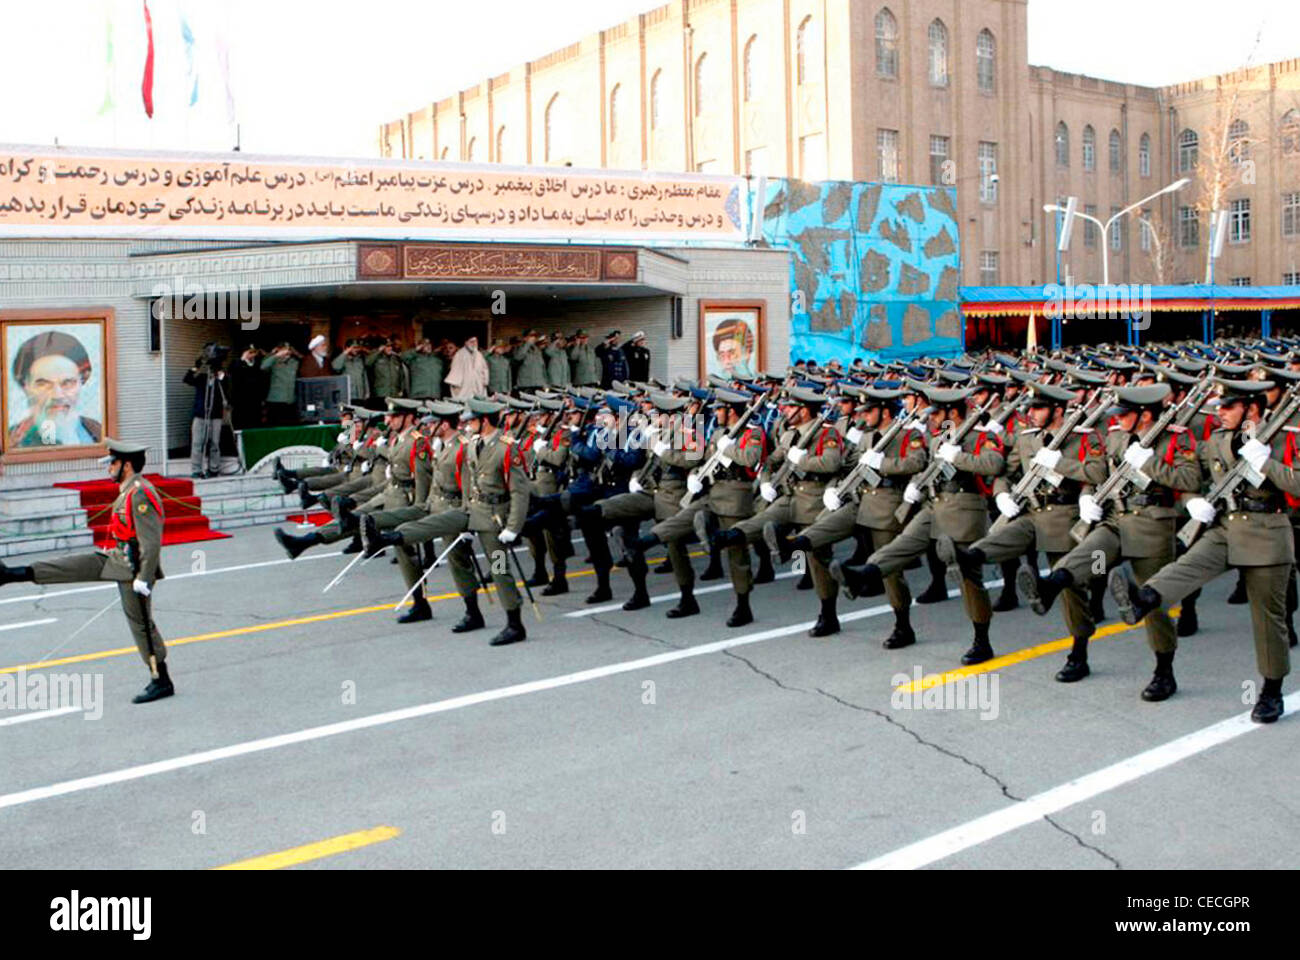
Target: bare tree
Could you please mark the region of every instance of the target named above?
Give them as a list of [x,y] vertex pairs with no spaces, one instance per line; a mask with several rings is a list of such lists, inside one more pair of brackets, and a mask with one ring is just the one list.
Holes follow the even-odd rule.
[[1149,216],[1138,216],[1139,230],[1145,230],[1150,243],[1146,254],[1155,283],[1159,285],[1164,285],[1170,282],[1169,277],[1173,264],[1174,245],[1172,227],[1158,209]]

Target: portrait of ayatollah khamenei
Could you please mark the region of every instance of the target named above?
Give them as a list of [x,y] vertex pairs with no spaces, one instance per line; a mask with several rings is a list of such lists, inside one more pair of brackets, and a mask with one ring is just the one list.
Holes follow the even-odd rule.
[[8,323],[4,325],[6,422],[6,451],[97,445],[103,438],[105,417],[104,328],[99,320],[81,322],[31,323]]

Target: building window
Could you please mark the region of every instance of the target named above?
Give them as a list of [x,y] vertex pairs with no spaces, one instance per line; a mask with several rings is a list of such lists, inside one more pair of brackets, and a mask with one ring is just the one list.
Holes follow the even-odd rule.
[[[1123,220],[1116,220],[1111,225],[1109,236],[1110,248],[1112,252],[1122,252],[1124,235],[1123,224]],[[1113,205],[1110,210],[1112,219],[1122,209],[1118,205]]]
[[745,173],[749,176],[761,176],[767,172],[766,163],[766,147],[758,147],[745,151]]
[[1186,248],[1199,247],[1199,219],[1196,209],[1190,206],[1181,206],[1179,210],[1179,245]]
[[1082,149],[1083,169],[1087,172],[1095,171],[1096,161],[1096,153],[1095,132],[1092,126],[1088,125],[1084,129],[1082,137]]
[[621,88],[621,84],[616,84],[610,93],[609,114],[609,138],[610,142],[616,141],[618,136],[619,112],[619,104]]
[[796,58],[797,84],[802,85],[809,81],[809,33],[812,19],[811,15],[804,18],[798,27],[796,39]]
[[945,185],[945,166],[949,158],[950,142],[949,137],[937,136],[930,136],[930,176],[932,185]]
[[1281,119],[1280,130],[1282,151],[1283,155],[1295,155],[1300,154],[1300,111],[1291,108]]
[[1282,201],[1282,226],[1283,236],[1289,238],[1300,236],[1300,193],[1292,192],[1283,194]]
[[1196,132],[1190,129],[1186,129],[1180,134],[1178,143],[1179,173],[1188,173],[1195,169],[1198,162],[1199,138]]
[[981,285],[988,286],[998,285],[999,279],[999,253],[994,251],[983,251],[980,255],[980,275]]
[[745,45],[743,59],[743,98],[745,102],[752,102],[755,95],[755,72],[756,66],[754,61],[757,37],[752,35]]
[[1056,130],[1055,143],[1056,162],[1058,167],[1070,167],[1070,139],[1068,126],[1062,121],[1058,123]]
[[694,111],[696,118],[704,114],[706,98],[709,94],[705,76],[707,54],[701,54],[696,63],[694,75]]
[[1139,162],[1140,176],[1146,178],[1151,177],[1151,140],[1149,134],[1144,133],[1140,139],[1139,154]]
[[888,8],[881,8],[875,19],[876,59],[876,71],[878,76],[896,80],[898,73],[898,27],[896,19]]
[[1251,201],[1247,199],[1232,200],[1230,207],[1229,238],[1230,243],[1245,243],[1251,240]]
[[474,162],[475,160],[476,146],[477,140],[472,136],[467,145],[466,158],[468,162]]
[[997,144],[989,142],[980,142],[978,149],[978,163],[980,179],[980,200],[984,203],[996,203],[998,198],[997,151]]
[[827,172],[825,142],[822,134],[813,134],[800,138],[800,176],[804,181],[825,180]]
[[1153,244],[1153,237],[1151,225],[1149,219],[1150,215],[1150,211],[1142,211],[1141,218],[1139,221],[1139,231],[1140,249],[1144,252],[1150,252]]
[[1233,287],[1251,287],[1251,277],[1235,277],[1230,279],[1230,285]]
[[1117,174],[1121,171],[1123,158],[1121,136],[1118,130],[1113,129],[1109,136],[1109,169],[1112,174]]
[[[1098,229],[1095,223],[1090,220],[1084,220],[1084,238],[1085,246],[1089,248],[1096,248],[1098,239]],[[1094,219],[1097,215],[1097,205],[1089,204],[1084,206],[1083,212]]]
[[929,63],[929,77],[932,85],[943,86],[948,85],[948,31],[941,20],[935,19],[928,28]]
[[977,78],[978,89],[982,93],[991,94],[995,92],[996,84],[996,45],[992,33],[985,28],[977,36],[977,48],[976,52]]
[[661,115],[661,102],[662,70],[658,70],[652,75],[650,97],[650,125],[652,129],[657,129],[660,123]]
[[1230,125],[1229,132],[1229,145],[1228,149],[1230,162],[1234,165],[1238,165],[1250,157],[1249,126],[1245,121],[1237,120]]
[[899,178],[898,161],[898,154],[899,134],[897,130],[878,129],[877,140],[878,166],[877,174],[880,181],[890,183],[897,182]]
[[1284,285],[1300,285],[1300,272],[1285,272],[1282,281]]

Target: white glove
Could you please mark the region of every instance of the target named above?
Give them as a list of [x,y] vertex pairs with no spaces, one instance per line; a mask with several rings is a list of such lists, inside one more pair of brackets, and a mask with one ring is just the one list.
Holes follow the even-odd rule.
[[1006,492],[999,492],[995,498],[995,502],[1001,514],[1009,519],[1014,518],[1021,513],[1021,509],[1012,496]]
[[663,441],[659,441],[654,444],[652,451],[656,457],[662,457],[671,450],[671,445],[668,443]]
[[1154,452],[1151,448],[1142,446],[1139,444],[1132,444],[1126,450],[1124,456],[1125,462],[1135,469],[1141,469],[1154,456]]
[[836,511],[840,509],[842,505],[837,489],[833,487],[829,487],[824,491],[823,498],[823,503],[826,509],[832,511]]
[[356,451],[360,450],[362,446],[362,440],[357,440],[352,443],[352,448]]
[[151,591],[146,582],[138,578],[133,580],[132,584],[132,588],[134,592],[143,597],[150,597]]
[[336,438],[336,443],[342,444],[347,442],[347,437],[348,435],[346,431],[341,431]]
[[803,448],[793,447],[787,452],[787,457],[790,462],[796,466],[798,466],[806,456],[806,452]]
[[1187,501],[1188,512],[1195,520],[1204,525],[1212,524],[1217,513],[1214,507],[1207,499],[1196,497]]
[[778,493],[775,487],[770,482],[763,482],[760,487],[760,494],[763,499],[770,503],[775,501],[778,497]]
[[688,491],[695,496],[703,490],[703,482],[696,474],[692,473],[688,475],[686,483]]
[[327,457],[323,458],[321,462],[321,467],[325,468],[330,466],[330,459],[327,455]]
[[922,490],[913,483],[908,483],[904,491],[903,496],[904,501],[909,504],[915,504],[921,501],[923,494]]
[[1004,432],[1004,425],[996,420],[990,420],[983,428],[988,435],[999,436]]
[[636,477],[632,477],[629,481],[629,491],[633,493],[640,493],[644,492],[644,487]]
[[517,539],[518,535],[516,532],[508,529],[503,529],[498,535],[499,542],[507,545],[512,543]]
[[1037,451],[1032,461],[1034,465],[1049,471],[1054,471],[1062,458],[1062,454],[1059,450],[1055,450],[1044,447]]
[[1092,495],[1088,494],[1082,494],[1079,499],[1080,518],[1087,522],[1092,523],[1100,522],[1103,516],[1104,511],[1100,505]]
[[387,437],[380,437],[376,442],[376,447],[382,447],[387,445],[388,441]]
[[535,454],[540,453],[546,449],[547,445],[547,441],[542,438],[537,438],[532,445],[532,450]]
[[723,454],[735,444],[734,439],[727,435],[722,435],[717,442],[717,451],[721,454]]
[[860,444],[865,434],[859,429],[855,427],[847,430],[845,437],[848,442],[853,445],[857,445]]
[[962,452],[962,448],[955,444],[946,442],[941,445],[937,454],[939,459],[949,463],[953,463],[956,456]]
[[1240,452],[1240,456],[1247,461],[1256,472],[1262,472],[1264,465],[1271,455],[1270,447],[1253,438],[1242,445]]
[[879,470],[883,463],[884,457],[883,452],[875,451],[868,451],[859,458],[859,463],[874,470]]

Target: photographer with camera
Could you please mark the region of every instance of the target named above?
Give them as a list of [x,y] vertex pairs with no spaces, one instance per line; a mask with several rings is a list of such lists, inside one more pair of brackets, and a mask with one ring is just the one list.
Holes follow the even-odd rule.
[[223,368],[230,349],[209,341],[182,380],[195,389],[191,428],[191,475],[195,478],[206,478],[220,475],[220,437],[227,404],[224,382],[226,374]]

